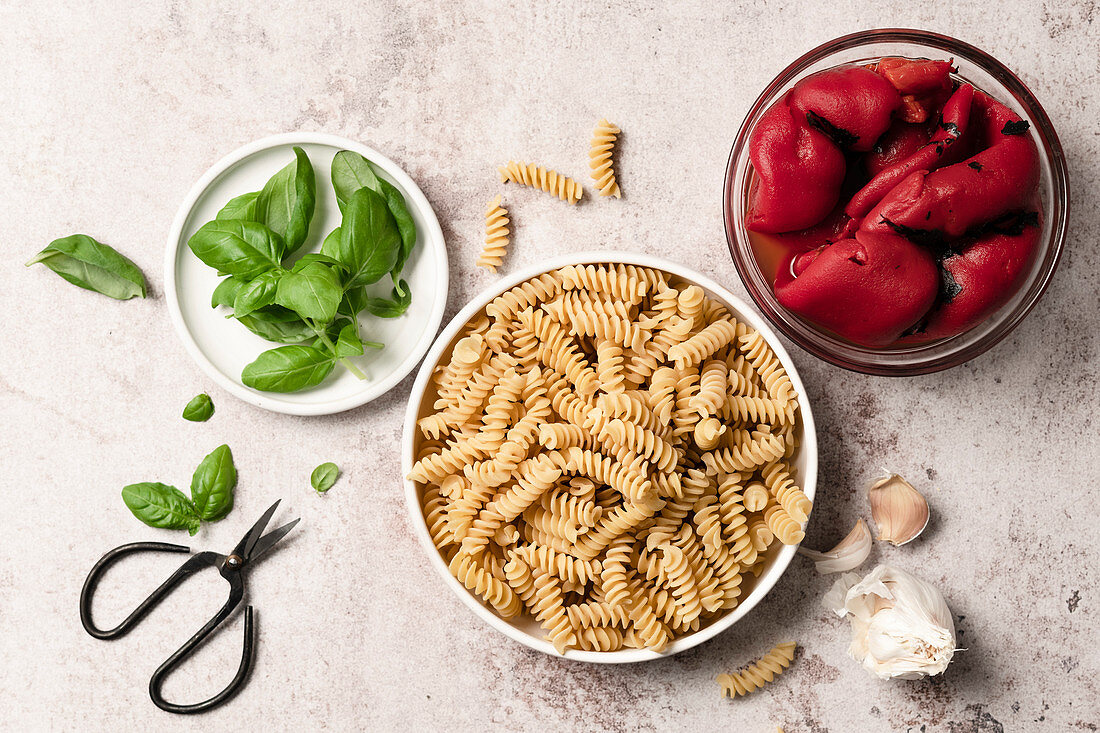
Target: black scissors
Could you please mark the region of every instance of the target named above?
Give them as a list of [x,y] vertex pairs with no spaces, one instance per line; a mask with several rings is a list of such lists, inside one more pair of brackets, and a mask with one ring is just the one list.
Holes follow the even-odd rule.
[[97,639],[116,639],[125,635],[167,595],[187,578],[206,567],[216,567],[230,585],[229,598],[217,613],[153,673],[149,686],[150,698],[160,708],[171,713],[192,714],[207,711],[227,701],[243,687],[252,664],[254,638],[252,605],[246,606],[244,620],[244,642],[240,666],[235,676],[226,688],[207,700],[192,704],[174,704],[163,699],[160,690],[165,677],[201,644],[211,632],[226,620],[243,599],[245,591],[242,571],[286,536],[300,520],[296,519],[263,535],[264,530],[279,504],[277,500],[261,517],[228,555],[207,551],[192,556],[142,602],[129,616],[113,629],[103,630],[95,626],[91,617],[91,600],[100,577],[107,568],[121,557],[136,552],[147,551],[188,553],[190,549],[186,546],[156,542],[140,542],[123,545],[108,552],[93,566],[83,586],[80,601],[80,615],[84,630]]

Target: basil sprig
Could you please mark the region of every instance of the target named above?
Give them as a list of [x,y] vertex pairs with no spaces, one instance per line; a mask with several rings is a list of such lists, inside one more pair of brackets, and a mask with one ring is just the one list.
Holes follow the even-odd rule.
[[85,289],[100,293],[119,300],[127,300],[134,297],[145,297],[147,292],[146,281],[139,268],[130,260],[109,246],[101,243],[88,235],[77,234],[55,240],[29,261],[25,265],[42,264],[69,282]]
[[[342,215],[341,225],[326,236],[318,252],[291,259],[307,240],[316,202],[314,171],[303,149],[294,147],[295,159],[269,179],[262,190],[236,196],[219,211],[216,219],[201,226],[187,243],[199,259],[225,276],[211,295],[211,306],[233,309],[230,315],[259,337],[283,345],[266,351],[242,370],[242,382],[253,389],[275,392],[299,391],[321,383],[339,362],[360,379],[366,378],[350,359],[363,354],[365,347],[381,348],[383,344],[361,338],[358,316],[364,312],[379,318],[397,318],[408,310],[412,296],[408,284],[399,276],[417,240],[416,225],[399,190],[379,175],[375,167],[360,154],[341,150],[333,159],[330,176]],[[370,295],[366,289],[388,275],[394,284],[389,298]]]
[[174,486],[156,482],[144,482],[128,485],[122,489],[122,498],[135,517],[150,527],[169,529],[186,529],[192,536],[197,532],[203,521],[215,521],[224,517],[232,508],[237,476],[230,449],[223,444],[207,455],[196,469],[192,478],[190,499]]
[[186,420],[194,422],[204,422],[210,419],[214,412],[214,405],[209,395],[202,393],[193,398],[185,407],[181,416]]

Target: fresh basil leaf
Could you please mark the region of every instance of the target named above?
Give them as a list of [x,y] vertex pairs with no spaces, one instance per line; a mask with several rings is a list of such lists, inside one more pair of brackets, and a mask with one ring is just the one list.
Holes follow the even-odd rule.
[[193,398],[186,406],[183,411],[182,416],[185,420],[196,422],[204,422],[210,419],[214,412],[214,405],[209,395],[202,393]]
[[319,384],[332,370],[335,364],[335,358],[313,347],[301,345],[280,346],[262,353],[256,360],[245,367],[242,373],[242,380],[245,385],[254,389],[271,392],[293,392]]
[[193,473],[190,490],[192,502],[198,515],[205,521],[215,521],[224,517],[233,507],[233,492],[237,482],[237,474],[229,447],[223,444],[206,456]]
[[379,177],[379,185],[388,207],[397,225],[401,240],[401,245],[397,259],[391,271],[391,275],[395,286],[399,286],[399,276],[415,245],[417,237],[417,229],[414,221],[407,207],[404,197],[396,187],[383,178]]
[[235,317],[240,318],[248,315],[258,309],[273,304],[279,278],[275,271],[268,271],[259,275],[254,279],[241,287],[236,294],[233,305]]
[[299,344],[315,335],[315,331],[294,312],[276,305],[272,305],[257,310],[246,316],[238,318],[239,322],[255,334],[266,340],[286,344]]
[[294,146],[295,159],[269,179],[260,193],[257,203],[257,216],[272,230],[281,236],[286,245],[286,255],[290,255],[297,251],[305,241],[314,212],[316,197],[314,171],[307,155],[300,147]]
[[323,493],[328,491],[334,484],[339,476],[339,468],[335,463],[327,462],[316,467],[311,474],[311,486],[319,493]]
[[335,344],[335,353],[338,358],[363,355],[364,350],[364,346],[359,336],[356,322],[350,322],[341,329]]
[[342,235],[341,228],[337,227],[328,234],[322,242],[321,251],[323,253],[337,251],[339,250],[339,243]]
[[130,260],[109,246],[105,245],[86,235],[77,234],[55,240],[29,261],[25,265],[42,264],[72,284],[120,300],[126,300],[139,296],[144,298],[147,292],[145,279],[139,268]]
[[279,265],[285,247],[280,236],[262,224],[237,220],[213,220],[203,225],[188,241],[188,246],[201,261],[220,272],[250,278]]
[[317,262],[308,263],[299,271],[286,273],[278,282],[275,298],[276,303],[296,312],[304,318],[326,323],[334,318],[342,296],[342,288],[336,271],[324,264]]
[[255,191],[240,195],[227,202],[217,214],[215,218],[219,220],[241,220],[262,223],[257,214],[257,204],[261,191]]
[[386,298],[369,297],[364,300],[362,308],[376,317],[387,318],[394,318],[404,315],[411,303],[411,291],[408,285],[404,280],[400,280],[400,286],[395,286],[392,297]]
[[123,488],[122,497],[126,505],[137,519],[151,527],[169,529],[185,529],[193,536],[200,526],[200,517],[189,499],[176,488],[162,483],[144,482],[129,485]]
[[211,299],[211,307],[216,309],[219,305],[223,306],[232,307],[237,293],[242,286],[248,282],[248,279],[237,276],[230,276],[223,279],[213,291]]
[[318,253],[308,253],[303,255],[296,261],[291,269],[296,272],[301,270],[304,266],[310,263],[322,263],[338,269],[342,271],[346,270],[346,266],[342,263],[334,258],[324,254]]
[[322,245],[322,253],[333,257],[346,265],[349,271],[346,287],[350,288],[375,282],[392,269],[397,259],[401,243],[396,224],[381,196],[368,188],[361,188],[348,200],[341,226],[341,235],[338,243],[326,239],[327,250]]
[[331,167],[331,179],[340,210],[344,211],[347,202],[359,188],[368,187],[380,193],[378,178],[370,164],[361,154],[352,151],[342,150],[335,155]]

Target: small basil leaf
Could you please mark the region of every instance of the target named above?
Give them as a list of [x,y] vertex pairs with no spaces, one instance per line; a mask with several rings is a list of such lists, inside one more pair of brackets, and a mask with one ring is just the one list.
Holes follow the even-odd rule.
[[294,146],[295,159],[269,179],[260,193],[257,203],[257,215],[268,227],[281,236],[286,245],[286,255],[290,255],[297,251],[305,241],[314,212],[316,197],[314,172],[308,157],[300,147]]
[[326,323],[334,318],[342,296],[342,289],[339,278],[333,268],[321,263],[308,263],[297,272],[288,272],[279,280],[275,296],[276,303],[298,313],[304,318]]
[[334,357],[310,346],[299,345],[283,346],[264,352],[253,362],[245,367],[242,373],[242,380],[245,385],[254,389],[271,392],[293,392],[319,384],[333,369],[335,362]]
[[338,358],[363,355],[364,350],[364,346],[358,334],[357,323],[351,322],[342,328],[335,344],[335,353]]
[[400,280],[400,286],[394,287],[392,298],[380,298],[374,297],[366,298],[363,304],[363,309],[377,317],[386,318],[394,318],[404,315],[411,303],[411,291],[408,285],[404,280]]
[[262,224],[237,220],[213,220],[203,225],[188,241],[188,246],[201,261],[221,272],[249,279],[279,265],[284,249],[282,238]]
[[369,162],[360,154],[352,151],[342,150],[335,155],[331,167],[331,179],[340,210],[344,211],[347,202],[359,188],[368,187],[380,193],[380,189],[377,177]]
[[251,313],[260,308],[270,305],[274,302],[277,287],[278,277],[275,271],[270,271],[261,274],[251,281],[241,287],[237,292],[233,304],[234,314],[238,319]]
[[381,192],[397,225],[401,240],[401,245],[397,259],[391,273],[394,284],[399,285],[398,278],[415,245],[417,237],[417,229],[414,221],[407,207],[404,197],[396,187],[383,178],[378,177]]
[[364,287],[359,286],[346,290],[338,310],[342,314],[352,317],[365,309],[368,296]]
[[210,419],[214,412],[214,405],[209,395],[202,393],[193,398],[186,406],[183,411],[182,416],[185,420],[196,422],[204,422]]
[[322,246],[322,253],[333,257],[346,265],[350,273],[346,285],[350,288],[375,282],[392,269],[397,259],[401,243],[396,224],[381,196],[368,188],[361,188],[348,200],[341,226],[341,235],[338,242],[325,241],[330,246],[327,251]]
[[144,482],[129,485],[123,488],[122,497],[126,505],[137,519],[151,527],[169,529],[187,529],[192,536],[196,533],[200,525],[200,518],[190,500],[176,488],[162,483]]
[[80,287],[120,300],[146,296],[146,282],[144,276],[135,264],[112,248],[99,242],[87,235],[75,234],[52,242],[25,265],[29,266],[41,263],[67,281]]
[[205,457],[193,473],[190,490],[192,502],[198,515],[204,520],[213,521],[223,518],[233,506],[233,493],[237,480],[237,474],[229,447],[222,444]]
[[259,309],[248,315],[238,318],[239,322],[255,334],[266,340],[286,344],[299,344],[315,335],[314,330],[295,313],[280,306],[273,305]]
[[329,490],[334,484],[339,476],[339,468],[335,463],[327,462],[316,467],[311,474],[311,486],[319,493],[323,493]]
[[237,293],[242,286],[249,281],[245,278],[234,276],[229,276],[221,281],[212,293],[211,302],[211,307],[216,309],[219,305],[223,306],[232,307]]
[[221,220],[241,220],[262,223],[257,215],[257,204],[261,191],[256,191],[243,194],[232,199],[224,205],[215,218]]

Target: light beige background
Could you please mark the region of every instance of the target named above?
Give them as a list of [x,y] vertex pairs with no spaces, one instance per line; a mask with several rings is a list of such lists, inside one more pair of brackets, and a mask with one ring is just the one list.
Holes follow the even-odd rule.
[[[928,731],[1095,730],[1100,719],[1097,602],[1098,278],[1097,160],[1100,155],[1100,10],[1094,0],[987,3],[948,1],[594,3],[376,2],[329,3],[21,2],[0,1],[0,126],[5,258],[0,266],[0,455],[3,514],[0,540],[0,726],[11,729],[655,730]],[[827,618],[817,603],[830,582],[800,558],[765,602],[732,630],[699,649],[658,663],[611,668],[558,662],[514,644],[485,627],[443,587],[409,530],[397,463],[401,417],[411,378],[375,404],[338,416],[306,419],[264,413],[217,390],[190,361],[170,327],[163,294],[163,249],[171,219],[193,181],[215,160],[248,140],[280,131],[321,130],[356,138],[389,154],[417,180],[438,212],[453,260],[449,315],[494,277],[474,269],[485,202],[498,191],[493,165],[526,157],[583,177],[591,125],[604,114],[626,130],[619,159],[624,200],[588,202],[573,209],[536,192],[507,191],[518,229],[509,268],[551,255],[603,246],[659,254],[703,270],[742,293],[726,251],[720,209],[722,175],[734,133],[757,92],[795,55],[844,32],[889,25],[929,28],[975,43],[1013,67],[1044,103],[1064,142],[1074,188],[1072,230],[1058,277],[1034,314],[996,350],[951,372],[901,381],[855,376],[793,351],[815,406],[822,448],[820,492],[807,543],[828,547],[867,509],[859,487],[883,465],[904,474],[929,494],[935,519],[926,537],[906,548],[877,547],[873,557],[917,572],[941,587],[958,618],[961,652],[943,679],[883,684],[846,658],[847,624]],[[85,572],[102,551],[126,541],[173,538],[135,522],[118,497],[124,483],[156,479],[184,486],[197,460],[222,441],[231,444],[240,470],[237,507],[228,519],[199,533],[194,546],[225,551],[270,502],[281,496],[287,517],[302,515],[301,530],[248,578],[261,636],[252,682],[232,704],[199,719],[175,719],[153,708],[145,690],[150,673],[222,599],[219,579],[195,581],[122,642],[95,642],[80,629],[76,602]],[[72,287],[45,270],[21,265],[51,239],[85,231],[131,255],[151,279],[151,299],[118,303]],[[749,700],[719,700],[713,678],[787,638],[802,647],[790,674]],[[232,675],[239,647],[239,621],[171,682],[169,694],[189,700],[215,692]],[[105,582],[101,618],[117,618],[179,561],[173,556],[131,563]],[[308,472],[325,459],[340,463],[345,475],[327,497],[313,495]],[[193,393],[210,390],[218,411],[207,424],[185,423],[178,415]]]

